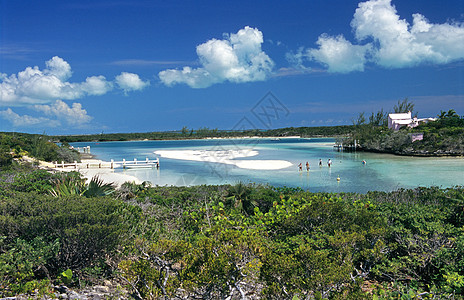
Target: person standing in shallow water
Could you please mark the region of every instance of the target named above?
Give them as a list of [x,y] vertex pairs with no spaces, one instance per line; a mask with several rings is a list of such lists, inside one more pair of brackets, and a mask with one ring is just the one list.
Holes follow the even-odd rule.
[[309,162],[306,162],[306,168],[308,172],[310,169],[310,167]]
[[300,164],[298,165],[299,171],[302,171],[302,163],[298,163]]
[[319,159],[319,166],[322,167],[323,166],[322,159]]
[[328,159],[328,163],[327,161],[328,167],[331,167],[332,162],[331,159]]

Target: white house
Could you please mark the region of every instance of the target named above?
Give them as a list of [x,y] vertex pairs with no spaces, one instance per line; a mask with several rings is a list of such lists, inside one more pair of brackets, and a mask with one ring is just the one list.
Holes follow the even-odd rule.
[[411,116],[411,112],[410,111],[407,113],[393,113],[388,115],[388,128],[392,129],[396,131],[398,130],[402,127],[406,126],[411,128],[416,127],[421,123],[426,123],[430,121],[434,121],[437,119],[435,118],[425,118],[419,119],[416,117],[412,118]]

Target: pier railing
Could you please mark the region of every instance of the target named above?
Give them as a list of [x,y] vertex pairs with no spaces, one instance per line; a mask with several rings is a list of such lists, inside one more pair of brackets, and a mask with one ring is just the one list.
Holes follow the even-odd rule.
[[114,161],[113,158],[110,162],[104,161],[88,161],[79,163],[76,161],[72,163],[65,163],[62,161],[61,163],[55,162],[54,163],[55,168],[73,168],[77,169],[88,168],[86,169],[93,168],[110,168],[112,169],[121,167],[125,169],[126,168],[133,168],[154,167],[159,168],[159,157],[153,160],[147,159],[138,161],[135,157],[133,161],[123,159],[122,161]]

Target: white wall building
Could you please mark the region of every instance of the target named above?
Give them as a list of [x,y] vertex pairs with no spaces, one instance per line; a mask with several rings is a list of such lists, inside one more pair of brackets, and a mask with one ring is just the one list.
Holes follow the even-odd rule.
[[393,113],[388,115],[388,128],[392,129],[396,131],[398,130],[402,127],[406,126],[411,128],[416,127],[421,123],[426,123],[430,121],[434,121],[437,119],[435,118],[425,118],[419,119],[416,117],[412,118],[411,116],[411,112],[410,111],[407,113]]

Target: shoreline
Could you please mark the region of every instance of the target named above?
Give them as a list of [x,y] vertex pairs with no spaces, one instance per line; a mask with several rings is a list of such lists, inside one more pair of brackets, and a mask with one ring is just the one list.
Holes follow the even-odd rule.
[[[86,169],[81,168],[76,170],[85,178],[87,183],[95,176],[98,176],[105,183],[110,183],[114,184],[119,189],[123,183],[128,182],[133,182],[140,185],[143,181],[134,176],[129,175],[115,172],[114,169],[103,168],[93,169],[92,168]],[[105,162],[96,158],[98,157],[94,154],[88,153],[79,153],[81,162],[94,164],[96,163]]]
[[[72,167],[62,168],[56,168],[52,163],[47,163],[46,167],[56,172],[70,172],[75,171],[80,173],[82,177],[86,179],[86,183],[89,183],[93,177],[98,176],[104,183],[108,183],[113,184],[116,188],[120,188],[123,183],[127,182],[133,182],[136,184],[141,184],[143,181],[134,176],[129,175],[115,172],[114,169],[106,168],[78,168],[76,169]],[[96,155],[89,153],[79,153],[81,162],[84,163],[96,164],[104,161],[97,159]]]

